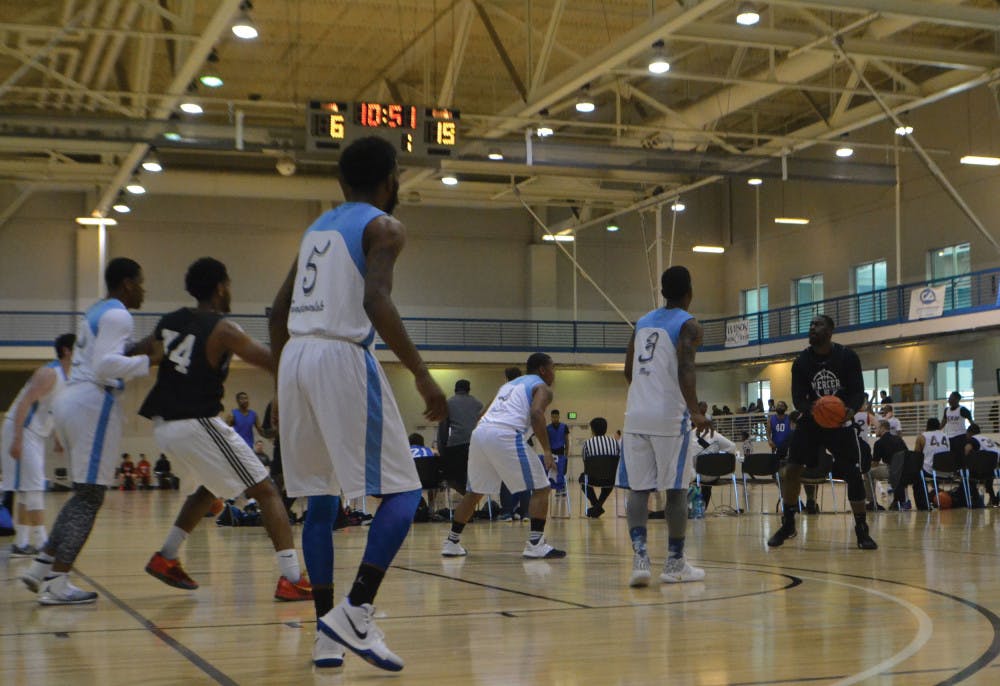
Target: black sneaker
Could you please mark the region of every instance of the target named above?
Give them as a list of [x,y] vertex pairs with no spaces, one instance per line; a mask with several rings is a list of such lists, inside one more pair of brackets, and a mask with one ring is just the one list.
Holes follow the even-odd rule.
[[820,509],[818,505],[814,500],[807,501],[804,511],[808,514],[820,514]]
[[793,522],[789,523],[785,522],[768,540],[766,544],[770,547],[777,547],[782,545],[787,540],[796,537],[797,533]]
[[870,535],[867,523],[860,524],[856,524],[855,529],[857,540],[857,545],[859,549],[868,550],[874,550],[878,548],[877,544]]

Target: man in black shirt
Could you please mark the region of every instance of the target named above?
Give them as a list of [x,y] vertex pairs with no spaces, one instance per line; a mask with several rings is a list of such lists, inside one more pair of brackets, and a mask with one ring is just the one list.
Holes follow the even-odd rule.
[[[795,408],[802,413],[790,440],[789,459],[782,484],[784,511],[781,528],[766,542],[772,547],[779,546],[796,535],[795,520],[802,472],[804,467],[816,468],[825,449],[833,455],[832,471],[834,475],[845,480],[856,524],[855,529],[858,547],[864,549],[876,549],[877,545],[870,536],[865,513],[865,492],[860,465],[861,455],[858,433],[853,425],[853,418],[864,400],[864,388],[859,357],[851,350],[832,341],[834,322],[828,315],[817,315],[809,325],[809,346],[797,357],[792,367],[792,398]],[[844,402],[846,409],[843,424],[836,428],[823,428],[816,423],[811,413],[814,402],[825,395],[836,395]]]
[[[188,462],[197,472],[203,484],[187,498],[161,550],[154,554],[145,568],[149,574],[174,587],[193,590],[199,585],[184,571],[178,559],[179,547],[219,497],[233,498],[243,492],[260,503],[264,525],[274,545],[280,574],[274,598],[289,601],[312,599],[311,585],[301,571],[286,511],[264,465],[235,430],[218,417],[231,356],[235,354],[248,363],[272,372],[276,369],[270,349],[250,338],[239,326],[223,317],[230,305],[230,281],[224,264],[207,256],[191,264],[185,279],[186,290],[197,300],[197,308],[182,308],[161,318],[151,337],[164,348],[156,382],[138,413],[154,422],[154,436],[163,451]],[[153,345],[147,340],[140,345]]]
[[[890,465],[893,456],[900,452],[904,452],[908,450],[904,440],[899,436],[891,432],[891,426],[888,420],[883,419],[878,422],[876,429],[877,440],[875,442],[872,453],[872,463],[870,475],[870,480],[864,481],[869,503],[875,503],[871,480],[891,480],[891,472]],[[893,502],[889,508],[901,505],[906,501],[905,484],[900,488],[893,488]],[[873,507],[879,508],[876,503]]]

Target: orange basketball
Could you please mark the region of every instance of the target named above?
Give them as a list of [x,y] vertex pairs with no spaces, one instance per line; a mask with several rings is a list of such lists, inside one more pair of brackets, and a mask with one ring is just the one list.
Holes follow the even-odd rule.
[[943,510],[952,508],[952,498],[948,492],[938,492],[935,497],[935,503],[939,509]]
[[219,515],[224,508],[225,503],[223,499],[217,498],[212,504],[210,509],[211,515]]
[[812,416],[818,425],[825,428],[836,428],[842,425],[846,418],[846,406],[840,398],[834,395],[827,395],[819,398],[814,404],[812,410]]

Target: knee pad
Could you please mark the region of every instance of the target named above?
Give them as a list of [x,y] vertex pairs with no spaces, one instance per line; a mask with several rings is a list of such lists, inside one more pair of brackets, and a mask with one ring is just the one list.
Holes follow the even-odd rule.
[[76,486],[76,492],[75,497],[83,504],[95,511],[99,509],[103,503],[106,492],[106,487],[95,484],[78,484]]
[[43,493],[40,491],[28,491],[17,494],[20,501],[28,511],[36,511],[44,509],[44,504]]

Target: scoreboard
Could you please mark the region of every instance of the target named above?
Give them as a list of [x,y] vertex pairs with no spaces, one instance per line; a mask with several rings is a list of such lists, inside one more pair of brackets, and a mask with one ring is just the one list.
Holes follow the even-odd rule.
[[355,140],[368,136],[378,136],[387,140],[403,155],[442,157],[450,156],[458,143],[458,126],[459,112],[453,109],[424,107],[394,103],[364,102],[343,102],[315,100],[308,102],[306,148],[310,152],[340,151]]

